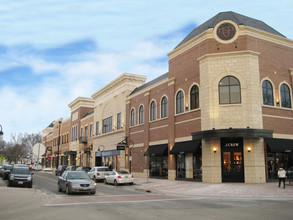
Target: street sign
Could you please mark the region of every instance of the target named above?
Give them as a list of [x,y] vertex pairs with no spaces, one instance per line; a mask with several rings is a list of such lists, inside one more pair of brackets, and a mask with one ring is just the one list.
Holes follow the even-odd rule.
[[117,150],[125,150],[125,145],[123,144],[118,144],[117,146]]

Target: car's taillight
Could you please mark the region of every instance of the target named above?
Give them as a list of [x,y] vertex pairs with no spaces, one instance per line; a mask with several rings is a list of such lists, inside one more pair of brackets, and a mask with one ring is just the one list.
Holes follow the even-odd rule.
[[134,178],[133,174],[131,177],[132,178]]
[[100,175],[100,173],[97,173],[97,175]]
[[123,177],[119,176],[118,176],[119,179]]

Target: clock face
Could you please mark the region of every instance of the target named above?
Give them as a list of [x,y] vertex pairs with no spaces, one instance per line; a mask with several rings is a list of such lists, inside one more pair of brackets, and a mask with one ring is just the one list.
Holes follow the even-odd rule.
[[228,40],[232,39],[235,35],[236,33],[236,29],[234,25],[230,23],[226,22],[227,23],[222,23],[217,29],[217,34],[218,38],[225,41]]

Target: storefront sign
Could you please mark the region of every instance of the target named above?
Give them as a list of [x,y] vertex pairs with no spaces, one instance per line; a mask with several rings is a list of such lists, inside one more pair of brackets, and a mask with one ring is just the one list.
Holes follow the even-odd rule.
[[225,143],[225,147],[238,147],[239,145],[239,143]]
[[120,151],[118,150],[113,150],[111,151],[101,151],[95,152],[95,156],[97,157],[112,156],[120,155]]
[[118,144],[117,146],[117,150],[125,150],[125,145],[123,144]]

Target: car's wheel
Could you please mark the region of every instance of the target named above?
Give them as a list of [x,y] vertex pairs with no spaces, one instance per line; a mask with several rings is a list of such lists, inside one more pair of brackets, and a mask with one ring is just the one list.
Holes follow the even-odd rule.
[[107,184],[108,184],[108,183],[105,177],[104,179],[104,183]]
[[69,186],[67,184],[66,189],[66,194],[71,194],[71,192]]
[[114,180],[114,185],[117,186],[118,186],[118,184],[117,180]]
[[31,182],[28,186],[28,188],[32,188],[32,184]]
[[8,187],[12,187],[12,182],[9,181],[8,183]]
[[62,189],[60,184],[58,184],[58,192],[62,192]]
[[93,195],[96,194],[96,191],[94,191],[90,193]]
[[129,185],[133,185],[133,182],[132,182],[130,183],[129,184]]

